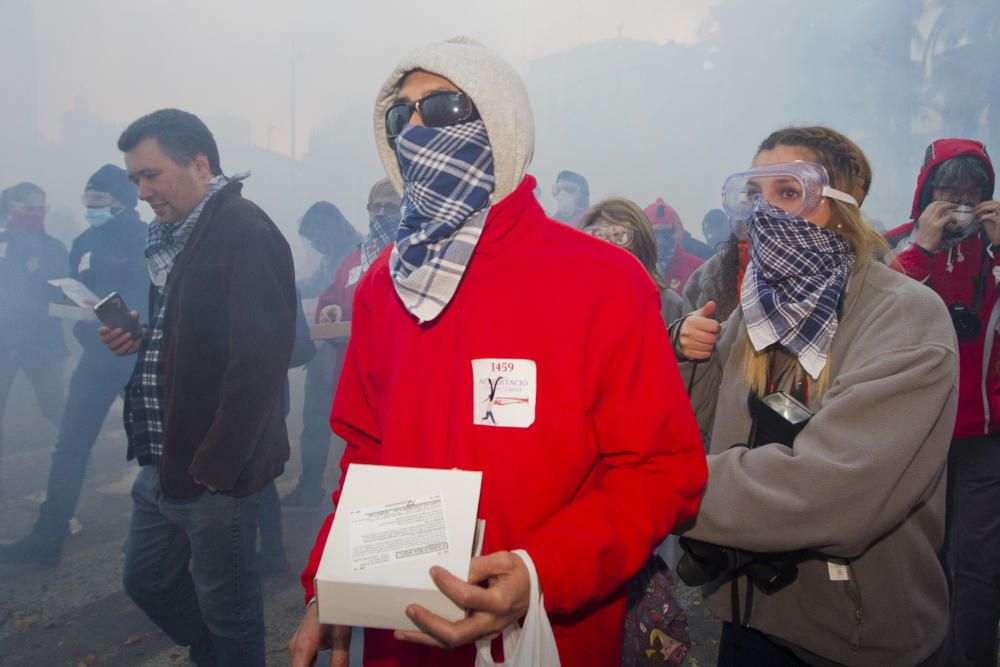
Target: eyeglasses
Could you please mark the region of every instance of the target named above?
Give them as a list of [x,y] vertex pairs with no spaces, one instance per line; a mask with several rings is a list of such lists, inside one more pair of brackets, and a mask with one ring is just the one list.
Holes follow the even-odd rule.
[[634,230],[620,225],[603,223],[596,223],[583,228],[583,232],[595,237],[611,243],[620,247],[629,247],[634,239]]
[[419,113],[424,127],[446,127],[477,119],[478,113],[470,98],[466,94],[456,91],[433,92],[414,102],[398,102],[389,107],[385,115],[387,137],[392,142],[399,136],[415,112]]
[[367,205],[367,210],[369,213],[380,214],[378,213],[393,215],[399,214],[400,210],[400,205],[387,202],[372,202]]
[[957,203],[967,202],[974,205],[982,199],[982,188],[968,188],[942,187],[934,186],[934,192],[935,198],[940,200]]

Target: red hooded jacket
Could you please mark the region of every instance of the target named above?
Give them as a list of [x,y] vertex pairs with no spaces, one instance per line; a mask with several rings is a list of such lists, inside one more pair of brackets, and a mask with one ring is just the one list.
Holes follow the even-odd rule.
[[644,212],[653,227],[666,227],[672,230],[674,239],[676,243],[674,254],[663,271],[663,277],[668,288],[683,296],[684,287],[692,273],[705,261],[684,251],[682,243],[685,237],[685,231],[679,216],[673,208],[660,199],[655,202],[647,206]]
[[976,338],[958,343],[960,359],[959,408],[953,436],[957,439],[1000,432],[1000,336],[997,332],[997,319],[1000,315],[996,274],[1000,252],[995,258],[980,234],[973,235],[954,248],[929,255],[914,243],[908,244],[919,216],[933,199],[933,177],[941,163],[953,157],[971,155],[982,161],[990,177],[988,188],[983,194],[984,201],[993,197],[995,176],[992,165],[983,145],[978,141],[959,139],[944,139],[933,142],[928,148],[918,178],[912,206],[910,222],[888,232],[886,236],[891,245],[901,248],[895,258],[894,267],[911,277],[931,287],[949,305],[959,303],[971,309],[976,307],[976,283],[982,283],[982,298],[975,313],[983,327]]
[[[404,309],[390,278],[387,250],[375,260],[356,291],[347,357],[331,415],[331,428],[348,443],[340,465],[347,480],[351,462],[484,471],[479,516],[487,521],[483,553],[524,548],[535,562],[563,665],[617,665],[622,639],[626,582],[675,524],[695,516],[706,477],[706,463],[698,431],[662,320],[657,289],[632,255],[546,217],[533,195],[534,179],[527,176],[516,190],[492,208],[459,289],[438,319],[421,325]],[[490,425],[474,391],[486,378],[476,375],[474,360],[495,361],[534,361],[534,419],[520,427]],[[396,641],[389,631],[366,630],[365,663],[370,666],[471,666],[475,660],[472,646],[446,652]],[[332,520],[332,513],[323,525],[302,578],[308,600]]]

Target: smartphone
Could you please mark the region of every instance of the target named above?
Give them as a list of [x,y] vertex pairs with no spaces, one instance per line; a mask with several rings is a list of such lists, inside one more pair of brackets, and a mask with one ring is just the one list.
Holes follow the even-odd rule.
[[94,306],[95,312],[102,323],[112,329],[117,328],[129,333],[134,340],[141,336],[141,329],[137,320],[132,317],[129,310],[122,297],[117,292],[113,292]]

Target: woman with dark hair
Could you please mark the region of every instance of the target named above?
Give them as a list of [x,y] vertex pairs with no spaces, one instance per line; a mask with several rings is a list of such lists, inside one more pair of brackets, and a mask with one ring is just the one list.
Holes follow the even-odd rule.
[[945,465],[957,404],[957,355],[950,321],[942,301],[927,288],[878,262],[885,242],[863,222],[859,208],[870,190],[871,170],[864,153],[846,136],[822,126],[778,130],[761,143],[750,169],[730,176],[723,187],[724,206],[733,219],[745,220],[750,252],[739,307],[723,325],[710,318],[715,304],[710,302],[672,327],[676,351],[686,372],[693,375],[692,401],[701,423],[712,413],[709,480],[698,515],[681,540],[686,552],[677,571],[688,584],[712,584],[706,591],[708,606],[723,621],[719,665],[854,665],[905,666],[939,664],[948,620],[948,589],[938,554],[944,541]]
[[0,455],[3,450],[2,419],[11,385],[20,370],[33,386],[41,414],[55,426],[59,425],[65,396],[64,367],[68,351],[60,321],[48,315],[48,303],[62,301],[60,290],[48,284],[48,280],[66,276],[68,272],[68,255],[65,245],[46,233],[44,223],[48,209],[45,192],[36,184],[25,182],[4,190],[0,198],[3,203],[6,227],[0,233]]
[[656,268],[657,256],[657,246],[652,227],[643,210],[634,203],[624,198],[608,198],[593,206],[583,214],[579,227],[586,233],[612,243],[628,251],[640,261],[660,291],[661,299],[661,313],[666,324],[670,324],[682,315],[682,301],[676,292],[667,288],[664,278]]

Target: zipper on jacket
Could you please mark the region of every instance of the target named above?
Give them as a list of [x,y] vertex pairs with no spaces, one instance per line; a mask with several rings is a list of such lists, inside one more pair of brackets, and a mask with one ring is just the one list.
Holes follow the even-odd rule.
[[848,572],[847,590],[849,598],[855,606],[854,615],[855,626],[850,645],[853,650],[858,650],[861,645],[861,638],[864,622],[864,610],[860,591],[854,571],[851,562],[847,560]]

